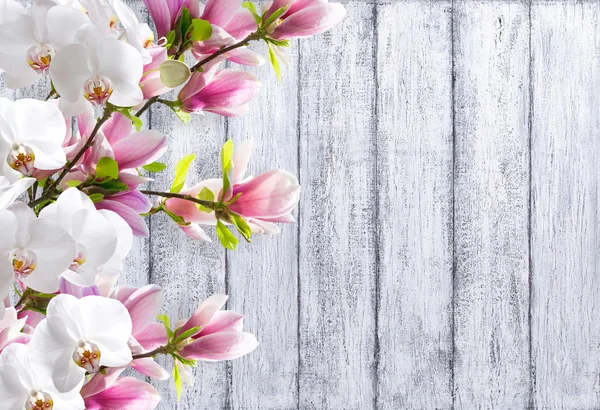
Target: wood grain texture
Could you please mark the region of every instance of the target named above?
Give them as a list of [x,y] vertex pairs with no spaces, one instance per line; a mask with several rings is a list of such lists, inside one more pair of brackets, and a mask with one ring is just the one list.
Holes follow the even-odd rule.
[[[206,297],[216,293],[225,293],[225,253],[220,244],[195,241],[189,238],[169,219],[163,215],[156,215],[151,222],[151,232],[150,247],[152,254],[150,282],[163,287],[165,294],[165,304],[163,310],[173,320],[189,317]],[[167,133],[170,149],[162,160],[171,165],[168,170],[158,175],[152,185],[153,189],[168,191],[174,176],[174,165],[180,158],[191,153],[196,153],[197,157],[188,174],[188,181],[190,185],[219,175],[218,154],[225,137],[225,123],[223,119],[213,115],[195,116],[190,124],[185,125],[165,106],[154,106],[151,112],[151,128]],[[194,388],[186,388],[181,401],[176,403],[173,381],[152,381],[163,397],[159,409],[197,410],[226,408],[229,393],[226,374],[226,364],[222,362],[200,362],[194,372],[196,384]],[[161,361],[170,371],[172,359],[163,358]],[[206,229],[215,239],[214,230]]]
[[[298,379],[298,230],[296,225],[281,225],[281,235],[268,237],[255,235],[252,244],[241,243],[237,250],[227,254],[228,290],[230,297],[228,308],[246,315],[245,327],[259,338],[260,346],[252,354],[231,363],[232,390],[231,407],[237,409],[296,409],[298,402],[297,384]],[[257,175],[270,169],[281,168],[298,175],[298,101],[295,97],[298,93],[298,42],[292,42],[291,66],[283,71],[282,80],[279,84],[272,68],[268,64],[258,69],[250,68],[246,71],[254,72],[263,83],[260,94],[251,104],[251,112],[245,116],[228,120],[228,135],[237,144],[248,139],[254,139],[254,151],[247,175]],[[267,55],[266,45],[253,45],[253,49]],[[248,383],[248,380],[260,380],[260,383]]]
[[375,208],[376,187],[374,183],[375,159],[375,84],[373,47],[374,41],[374,7],[365,3],[347,4],[348,17],[331,32],[301,43],[300,82],[300,180],[303,186],[300,207],[300,250],[299,256],[300,288],[300,358],[299,403],[301,409],[357,409],[372,408],[375,396]]
[[581,2],[547,3],[534,2],[532,13],[533,89],[532,151],[533,210],[532,215],[532,281],[533,287],[532,310],[532,349],[535,390],[534,403],[537,408],[591,409],[600,407],[600,320],[600,290],[598,204],[600,129],[599,111],[600,65],[598,24],[600,16],[600,8],[597,2]]
[[378,312],[379,362],[378,409],[415,408],[450,408],[452,404],[452,224],[452,69],[451,2],[439,2],[426,7],[418,3],[403,1],[378,7],[378,38],[377,68],[378,76],[377,190],[378,194],[379,295]]
[[529,351],[529,262],[528,239],[529,183],[529,39],[528,6],[522,3],[462,1],[455,3],[454,25],[455,97],[455,158],[454,239],[455,255],[454,310],[454,389],[456,406],[467,408],[527,408],[530,398]]

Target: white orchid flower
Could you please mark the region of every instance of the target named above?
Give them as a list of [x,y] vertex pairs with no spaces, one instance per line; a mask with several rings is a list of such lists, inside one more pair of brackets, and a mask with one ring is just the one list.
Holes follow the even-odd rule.
[[6,209],[10,205],[35,182],[35,178],[23,178],[16,181],[15,183],[11,184],[7,178],[0,176],[0,209]]
[[3,164],[0,168],[0,176],[4,176],[12,182],[16,181],[20,175],[31,176],[36,169],[45,170],[54,170],[62,168],[66,161],[66,156],[61,146],[64,140],[67,130],[63,115],[54,104],[37,100],[25,99],[13,102],[4,98],[0,98],[0,160]]
[[[72,390],[61,393],[57,390],[45,367],[40,365],[33,357],[35,353],[32,346],[15,343],[5,348],[0,356],[0,402],[4,410],[24,410],[42,409],[65,410],[81,410],[85,409],[84,401],[79,392],[84,382],[83,374]],[[47,355],[46,350],[42,354]]]
[[[52,221],[67,231],[76,243],[76,255],[72,265],[61,275],[70,282],[78,286],[85,287],[93,286],[97,275],[102,273],[104,265],[111,263],[111,267],[116,264],[115,257],[120,262],[124,256],[116,250],[119,243],[126,248],[127,236],[132,243],[132,236],[131,229],[124,229],[123,225],[128,225],[118,215],[111,211],[97,210],[87,195],[75,188],[69,188],[60,195],[56,202],[44,208],[40,214],[41,219]],[[111,272],[116,275],[121,272]],[[124,237],[119,239],[119,235]]]
[[61,111],[67,116],[73,116],[84,112],[89,104],[100,106],[109,102],[117,106],[127,107],[139,104],[143,99],[143,95],[139,85],[143,72],[143,62],[139,53],[131,45],[115,39],[103,37],[97,28],[92,24],[85,24],[77,34],[74,44],[69,45],[57,53],[50,68],[50,74],[56,90],[61,97],[60,102]]
[[68,233],[58,225],[50,221],[38,219],[30,208],[23,203],[18,202],[9,206],[7,210],[0,210],[0,225],[2,229],[2,235],[0,235],[0,301],[9,294],[12,283],[15,278],[34,290],[46,293],[53,293],[59,290],[59,277],[73,262],[75,254],[75,244]]
[[[82,377],[87,373],[98,373],[102,366],[115,367],[127,366],[131,362],[132,357],[128,342],[132,332],[132,321],[126,308],[120,301],[98,296],[89,296],[79,299],[71,295],[61,294],[52,299],[47,308],[47,318],[38,324],[30,343],[36,361],[50,373],[55,386],[60,392],[67,392],[78,386]],[[51,356],[46,352],[52,352]]]
[[[56,52],[66,45],[71,43],[77,30],[89,20],[83,11],[64,6],[57,6],[55,2],[50,0],[37,0],[24,14],[18,13],[4,20],[0,25],[0,68],[5,71],[5,83],[8,88],[21,88],[33,84],[43,75],[47,74],[53,58]],[[16,8],[12,5],[13,15]]]

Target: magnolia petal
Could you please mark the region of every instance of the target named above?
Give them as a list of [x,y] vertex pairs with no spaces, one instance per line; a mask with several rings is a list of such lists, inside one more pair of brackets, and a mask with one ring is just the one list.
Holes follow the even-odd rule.
[[183,357],[190,359],[212,361],[232,360],[248,354],[258,346],[258,342],[253,334],[242,332],[221,332],[198,338],[191,344],[186,347],[180,352]]
[[244,316],[238,313],[230,311],[217,311],[215,314],[209,324],[202,329],[198,336],[201,337],[211,334],[221,332],[242,332]]
[[149,130],[132,134],[120,140],[112,146],[115,157],[120,169],[136,168],[153,162],[165,153],[167,148],[167,139],[165,135],[153,130]]
[[92,396],[88,396],[85,400],[85,405],[87,410],[150,410],[156,408],[161,399],[159,393],[149,384],[129,377],[120,378],[116,381],[108,388]]
[[228,295],[216,294],[211,296],[202,302],[200,304],[198,308],[190,318],[182,327],[178,333],[180,334],[194,327],[200,327],[202,328],[208,325],[215,314],[224,306],[228,299]]
[[132,321],[133,327],[132,334],[135,335],[146,327],[149,323],[153,321],[159,313],[164,301],[164,294],[161,288],[156,285],[147,285],[134,292],[124,303],[124,304],[128,311]]
[[168,343],[168,338],[165,327],[162,323],[150,323],[140,332],[135,335],[135,339],[142,347],[146,351],[151,351]]
[[111,199],[105,199],[95,204],[97,209],[103,209],[110,210],[120,215],[130,226],[134,235],[140,237],[146,237],[150,234],[148,228],[143,218],[134,210],[128,206],[111,197]]
[[241,6],[241,0],[207,0],[202,16],[199,18],[209,21],[210,23],[220,27],[225,27],[234,17]]
[[270,36],[275,39],[291,39],[305,37],[319,34],[328,30],[343,20],[346,14],[345,8],[340,3],[319,3],[303,9],[285,18]]
[[144,375],[152,378],[158,380],[167,380],[169,377],[169,373],[151,358],[144,358],[132,361],[131,367]]

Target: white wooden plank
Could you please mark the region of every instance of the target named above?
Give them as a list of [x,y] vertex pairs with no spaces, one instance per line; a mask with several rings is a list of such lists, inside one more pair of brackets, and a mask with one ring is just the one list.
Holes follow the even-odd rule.
[[599,154],[600,122],[598,115],[600,104],[600,63],[598,25],[600,14],[598,2],[534,3],[532,10],[533,93],[532,158],[533,209],[532,214],[533,295],[532,300],[532,352],[535,383],[534,405],[538,408],[553,408],[588,409],[600,407],[600,274],[598,263],[598,251],[600,247],[598,223]]
[[[297,391],[298,355],[298,259],[298,225],[281,225],[281,235],[271,236],[254,236],[252,244],[241,243],[237,250],[227,254],[229,309],[243,313],[247,317],[245,324],[247,330],[257,335],[261,346],[251,354],[231,362],[232,387],[231,406],[237,409],[287,409],[296,408],[298,401]],[[270,65],[248,70],[255,73],[263,83],[262,91],[251,104],[251,112],[245,116],[228,120],[228,135],[237,144],[248,139],[254,139],[254,151],[249,168],[249,175],[257,175],[270,169],[283,168],[297,175],[298,167],[298,83],[298,45],[295,41],[292,47],[291,66],[283,72],[281,84],[277,80]],[[262,45],[253,48],[267,56],[266,46]],[[260,383],[249,383],[248,380],[260,380]]]
[[[165,291],[165,306],[163,310],[174,320],[191,316],[199,302],[212,294],[225,292],[225,261],[223,247],[217,242],[209,243],[195,241],[189,238],[169,219],[163,215],[152,216],[150,246],[152,260],[150,282],[160,285]],[[182,157],[191,153],[196,153],[197,159],[190,169],[188,180],[191,184],[219,175],[218,154],[225,137],[224,119],[214,115],[194,116],[190,125],[184,125],[168,108],[161,106],[152,109],[151,118],[152,128],[166,133],[169,137],[169,150],[163,159],[169,165],[168,170],[158,175],[151,189],[168,191],[174,176],[174,164]],[[228,391],[226,379],[226,365],[222,362],[199,362],[194,374],[196,384],[194,388],[186,388],[180,402],[176,402],[173,380],[152,382],[164,398],[158,408],[165,410],[190,410],[222,408],[226,406]],[[170,370],[172,359],[162,358],[161,363],[167,363]],[[213,233],[209,228],[207,232]]]
[[375,346],[375,179],[375,82],[373,50],[374,38],[373,5],[361,3],[347,4],[348,16],[341,24],[329,33],[301,43],[300,85],[301,137],[300,145],[302,194],[300,209],[300,361],[299,400],[300,408],[358,409],[371,408],[374,402]]
[[378,7],[378,130],[377,149],[378,209],[380,300],[378,306],[379,367],[378,408],[385,409],[413,408],[450,408],[452,404],[452,183],[452,68],[451,1],[439,2],[426,7],[420,3],[403,1]]
[[530,398],[529,349],[529,262],[528,239],[529,179],[529,7],[524,3],[489,1],[462,1],[455,4],[454,26],[455,94],[455,290],[454,308],[455,344],[454,366],[455,406],[468,408],[527,408]]

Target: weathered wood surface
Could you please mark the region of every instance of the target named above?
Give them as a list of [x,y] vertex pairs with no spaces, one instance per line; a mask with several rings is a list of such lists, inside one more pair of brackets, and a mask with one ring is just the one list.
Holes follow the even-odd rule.
[[[164,159],[170,164],[192,151],[198,154],[189,179],[195,181],[216,176],[219,146],[230,136],[237,144],[251,137],[256,143],[250,171],[254,174],[276,167],[296,172],[304,189],[295,225],[283,226],[280,236],[259,238],[235,252],[225,252],[219,245],[193,242],[162,216],[150,220],[151,239],[136,242],[124,279],[131,284],[157,283],[166,289],[165,312],[175,319],[189,315],[203,298],[217,291],[230,293],[228,307],[247,315],[246,328],[257,334],[262,345],[251,355],[229,363],[201,363],[195,371],[196,387],[187,389],[178,404],[171,382],[152,382],[163,395],[160,410],[247,409],[595,409],[600,407],[600,295],[598,201],[600,170],[600,4],[591,1],[347,0],[348,16],[342,25],[324,35],[294,43],[290,67],[279,85],[268,67],[256,71],[264,86],[247,117],[227,120],[211,115],[197,116],[185,127],[164,106],[151,110],[148,117],[151,127],[169,133],[171,149]],[[0,87],[0,95],[9,98],[46,97],[47,83],[14,92]],[[165,172],[151,186],[167,190],[173,173]],[[128,1],[146,19],[141,0]]]
[[433,4],[425,10],[420,3],[396,3],[380,6],[377,15],[378,72],[377,129],[377,234],[379,285],[379,301],[377,306],[379,354],[377,372],[378,407],[384,409],[413,408],[448,408],[452,406],[452,270],[453,263],[452,236],[452,167],[453,161],[452,128],[452,66],[451,3],[447,1]]
[[532,78],[533,92],[532,143],[532,273],[532,369],[534,389],[533,404],[539,408],[571,408],[591,409],[600,407],[600,323],[596,318],[600,312],[600,294],[598,202],[600,146],[600,120],[598,115],[600,106],[600,63],[598,25],[600,10],[597,3],[568,3],[551,5],[535,2],[532,9]]
[[456,407],[523,409],[528,406],[530,395],[529,358],[529,284],[528,214],[529,192],[529,39],[528,6],[521,3],[496,2],[489,4],[468,0],[455,3],[454,25],[455,123],[454,186],[454,389]]

